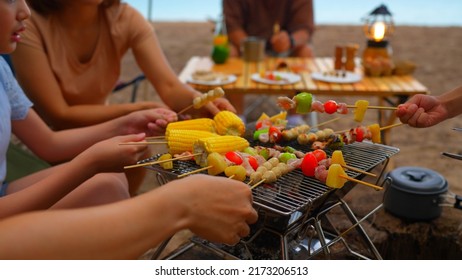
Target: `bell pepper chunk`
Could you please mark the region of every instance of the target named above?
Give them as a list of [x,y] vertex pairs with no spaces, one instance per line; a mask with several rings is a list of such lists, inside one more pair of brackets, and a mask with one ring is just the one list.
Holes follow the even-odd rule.
[[366,112],[369,105],[369,102],[366,100],[357,100],[355,103],[356,109],[355,107],[354,114],[354,120],[357,122],[362,122],[364,118]]
[[340,164],[332,164],[329,168],[327,177],[326,181],[326,185],[331,188],[342,188],[344,185],[348,180],[340,176],[346,176],[347,178],[347,175],[343,168]]
[[294,98],[294,99],[296,102],[296,113],[301,114],[305,114],[310,112],[311,110],[312,98],[312,94],[304,92],[297,94]]
[[208,170],[208,174],[211,175],[217,175],[221,173],[226,169],[227,165],[226,161],[222,155],[216,152],[211,152],[207,157],[207,163],[210,168]]
[[344,159],[343,154],[341,150],[336,150],[332,153],[331,160],[331,164],[338,164],[345,167],[346,163]]

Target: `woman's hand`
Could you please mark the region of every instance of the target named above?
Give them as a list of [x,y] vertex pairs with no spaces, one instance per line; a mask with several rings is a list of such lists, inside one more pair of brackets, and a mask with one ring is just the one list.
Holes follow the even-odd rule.
[[177,114],[173,111],[169,109],[161,108],[145,110],[134,112],[122,118],[119,125],[121,129],[121,134],[132,134],[144,132],[149,136],[164,135],[166,127],[170,122],[174,122],[178,120]]
[[144,133],[129,135],[115,137],[96,143],[76,157],[77,160],[83,160],[86,165],[92,165],[90,166],[84,166],[81,168],[89,168],[93,167],[97,173],[104,172],[123,172],[125,166],[134,164],[141,159],[147,149],[147,145],[121,145],[119,143],[144,141],[145,137],[145,133]]

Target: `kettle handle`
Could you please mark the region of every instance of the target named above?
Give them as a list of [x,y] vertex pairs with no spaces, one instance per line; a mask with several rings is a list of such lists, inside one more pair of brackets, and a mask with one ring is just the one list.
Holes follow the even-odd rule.
[[454,199],[455,198],[454,208],[458,209],[462,209],[462,196],[458,195],[455,195]]

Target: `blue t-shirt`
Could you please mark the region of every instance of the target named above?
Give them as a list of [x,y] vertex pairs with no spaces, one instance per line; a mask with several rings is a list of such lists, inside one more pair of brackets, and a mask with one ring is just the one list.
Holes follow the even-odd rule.
[[6,154],[11,136],[11,120],[20,120],[25,119],[29,110],[32,105],[32,103],[26,96],[13,75],[9,66],[2,56],[0,59],[0,185],[4,181],[6,174]]

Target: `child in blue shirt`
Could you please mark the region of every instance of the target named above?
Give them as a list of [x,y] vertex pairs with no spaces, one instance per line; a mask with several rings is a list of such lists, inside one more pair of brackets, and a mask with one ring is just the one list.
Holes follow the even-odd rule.
[[[83,128],[54,132],[41,120],[31,107],[31,102],[25,97],[4,60],[0,58],[0,179],[4,194],[0,199],[0,259],[118,259],[137,258],[178,231],[186,229],[210,241],[234,244],[251,232],[248,224],[256,222],[257,214],[252,205],[252,195],[248,186],[241,182],[222,177],[202,175],[193,175],[183,179],[174,181],[147,193],[129,199],[126,180],[121,172],[124,166],[135,163],[147,147],[142,145],[118,145],[122,142],[144,140],[146,132],[150,135],[160,135],[168,122],[176,121],[176,114],[170,110],[160,109],[135,112],[102,124]],[[37,155],[53,161],[71,160],[65,163],[9,183],[8,188],[4,189],[5,154],[12,132]],[[31,14],[24,0],[0,0],[0,53],[10,53],[14,50],[24,28],[23,22]]]

